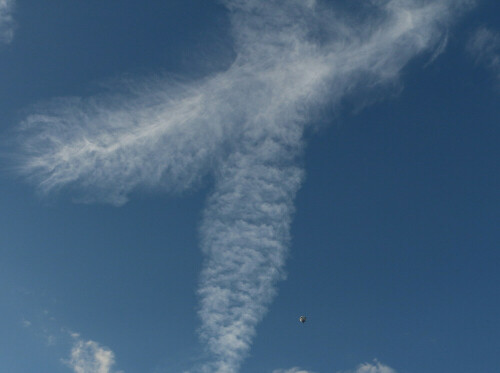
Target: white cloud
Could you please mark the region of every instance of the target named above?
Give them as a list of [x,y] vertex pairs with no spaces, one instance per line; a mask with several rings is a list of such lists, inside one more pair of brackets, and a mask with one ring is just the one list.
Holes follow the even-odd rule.
[[0,0],[0,42],[8,43],[12,40],[14,32],[13,28],[14,24],[13,23],[12,13],[14,6],[15,0]]
[[200,370],[221,373],[236,372],[249,350],[258,324],[275,294],[275,284],[281,278],[288,245],[294,198],[303,178],[303,172],[297,160],[303,149],[303,134],[309,122],[311,110],[325,103],[335,104],[358,87],[372,88],[393,82],[408,61],[421,52],[435,49],[446,34],[448,25],[469,1],[374,0],[365,4],[366,15],[355,21],[319,1],[279,0],[224,0],[229,12],[237,57],[228,69],[197,82],[181,84],[166,79],[136,87],[131,92],[114,96],[60,100],[26,118],[22,135],[24,150],[20,171],[37,182],[41,192],[51,192],[67,186],[79,190],[87,201],[98,200],[121,204],[126,202],[128,193],[136,188],[157,188],[177,193],[193,186],[208,173],[214,175],[215,187],[208,201],[201,227],[201,245],[206,258],[199,285],[201,329],[200,334],[211,355],[211,361]]
[[467,47],[467,49],[471,55],[476,59],[476,63],[483,64],[490,69],[495,74],[497,79],[500,79],[500,34],[484,27],[481,27],[476,30],[474,34],[470,38]]
[[112,367],[115,363],[114,354],[110,349],[100,346],[97,342],[91,341],[85,341],[78,339],[75,342],[71,351],[70,359],[64,362],[76,373],[112,373]]

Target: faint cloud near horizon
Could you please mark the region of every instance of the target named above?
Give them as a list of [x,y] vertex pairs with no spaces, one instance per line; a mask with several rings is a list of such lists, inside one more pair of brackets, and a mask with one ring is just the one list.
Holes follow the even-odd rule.
[[[374,360],[373,363],[365,363],[361,364],[353,371],[342,371],[337,373],[398,373],[394,369],[388,366],[381,363],[377,360]],[[307,370],[302,369],[298,367],[294,367],[289,369],[282,369],[274,370],[273,373],[315,373],[315,372]]]
[[343,372],[346,373],[397,373],[394,369],[375,360],[373,363],[364,363],[358,366],[356,370],[353,372]]
[[475,60],[476,64],[485,66],[494,73],[496,79],[500,81],[500,33],[487,28],[483,26],[477,29],[469,39],[467,45],[467,51]]
[[315,373],[315,372],[302,369],[298,367],[293,367],[293,368],[286,370],[287,369],[282,369],[274,370],[273,373]]

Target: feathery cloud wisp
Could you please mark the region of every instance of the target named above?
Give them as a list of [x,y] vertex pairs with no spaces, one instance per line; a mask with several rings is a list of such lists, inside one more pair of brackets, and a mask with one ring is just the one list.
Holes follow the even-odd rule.
[[12,40],[14,32],[13,29],[13,23],[12,12],[14,5],[14,0],[0,0],[0,42],[8,43]]
[[467,47],[468,52],[475,58],[476,63],[483,64],[493,72],[498,80],[500,80],[500,34],[484,27],[481,27],[475,31],[469,40]]
[[431,2],[416,0],[377,0],[362,4],[363,16],[357,21],[319,1],[279,0],[225,0],[231,20],[236,58],[228,69],[194,83],[176,84],[168,80],[158,81],[154,87],[137,88],[133,93],[98,98],[60,100],[30,116],[24,122],[24,155],[21,171],[38,183],[40,190],[48,192],[68,186],[78,189],[89,200],[102,200],[118,204],[126,202],[128,193],[135,188],[161,188],[175,193],[193,186],[207,173],[214,175],[215,188],[208,201],[201,227],[201,245],[206,258],[199,285],[201,329],[199,334],[213,357],[201,370],[223,373],[235,372],[248,353],[255,331],[275,293],[275,284],[283,275],[294,198],[303,178],[303,172],[297,161],[303,149],[303,133],[309,121],[311,109],[326,103],[335,104],[359,87],[372,88],[394,81],[405,64],[415,55],[438,46],[449,24],[470,0],[439,0]]

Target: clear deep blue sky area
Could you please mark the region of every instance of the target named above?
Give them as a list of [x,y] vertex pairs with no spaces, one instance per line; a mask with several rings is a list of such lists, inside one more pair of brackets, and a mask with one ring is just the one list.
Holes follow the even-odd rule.
[[500,3],[493,0],[275,0],[66,1],[0,0],[0,373],[443,373],[498,372],[500,321]]

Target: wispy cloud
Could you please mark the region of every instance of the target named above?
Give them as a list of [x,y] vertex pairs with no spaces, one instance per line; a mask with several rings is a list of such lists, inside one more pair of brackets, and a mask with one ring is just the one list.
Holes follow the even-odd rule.
[[447,32],[443,37],[441,41],[435,48],[431,56],[428,61],[424,66],[426,67],[433,63],[440,55],[444,53],[448,44],[448,42],[449,36]]
[[85,340],[80,334],[65,327],[58,326],[54,319],[50,314],[50,310],[44,309],[41,313],[42,317],[32,322],[23,318],[21,323],[24,328],[30,328],[34,336],[42,340],[45,345],[52,348],[59,347],[70,348],[70,353],[68,358],[60,359],[61,363],[70,368],[76,373],[123,373],[123,371],[116,371],[112,369],[115,363],[115,357],[113,351],[106,347],[102,346],[97,342],[90,340]]
[[28,320],[23,318],[21,322],[21,324],[24,328],[28,328],[32,325],[31,321]]
[[[372,362],[374,363],[366,363],[359,365],[355,371],[352,373],[396,373],[396,371],[390,367],[381,363],[377,361]],[[346,372],[344,373],[348,373],[350,372]]]
[[[114,353],[109,349],[100,345],[96,342],[91,340],[85,341],[80,339],[76,339],[70,354],[70,358],[64,362],[76,373],[109,373],[113,372],[112,367],[115,363]],[[75,337],[78,338],[77,334]]]
[[[375,360],[373,363],[364,363],[359,365],[355,370],[351,370],[343,372],[337,372],[340,373],[398,373],[394,369]],[[274,370],[273,373],[314,373],[314,372],[296,367],[289,369],[282,369]]]
[[320,1],[278,0],[225,0],[231,20],[236,58],[228,69],[196,82],[180,83],[166,79],[134,87],[126,93],[83,99],[62,99],[28,117],[23,124],[23,156],[20,171],[37,182],[41,191],[50,192],[66,186],[77,189],[86,201],[99,200],[122,205],[133,188],[156,188],[176,192],[192,187],[208,173],[214,176],[215,186],[206,206],[201,227],[201,245],[206,258],[199,285],[201,329],[200,334],[211,355],[211,361],[202,367],[204,371],[224,373],[236,372],[248,352],[258,323],[264,315],[275,293],[275,284],[281,278],[289,240],[294,198],[303,178],[303,172],[298,161],[303,148],[303,134],[310,120],[312,110],[325,103],[334,105],[358,88],[375,88],[394,81],[407,62],[416,55],[436,48],[459,11],[471,1],[376,0],[361,3],[360,16],[355,18]]
[[467,47],[468,52],[474,57],[476,63],[485,65],[488,68],[494,73],[496,78],[500,80],[500,34],[485,27],[481,27],[475,31],[473,35],[470,38]]
[[15,0],[0,0],[0,42],[8,43],[12,40],[14,33],[14,24],[12,16],[12,12],[14,7]]
[[297,367],[294,367],[290,369],[282,369],[274,370],[273,373],[314,373],[314,372],[302,369]]

